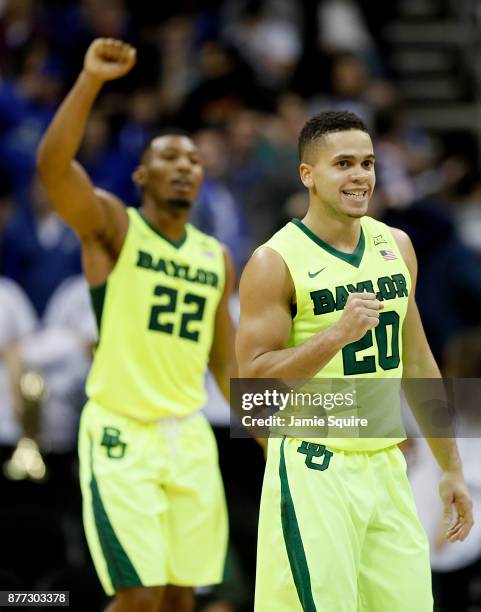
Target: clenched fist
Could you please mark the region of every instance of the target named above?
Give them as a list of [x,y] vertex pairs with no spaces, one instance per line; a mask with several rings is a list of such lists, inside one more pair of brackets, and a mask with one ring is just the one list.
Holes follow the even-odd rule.
[[98,38],[91,43],[86,53],[84,61],[84,70],[90,75],[103,82],[116,79],[122,77],[128,73],[134,65],[136,60],[136,50],[130,45],[118,40],[107,38]]
[[357,341],[363,337],[367,331],[376,327],[379,323],[379,311],[383,309],[383,304],[376,297],[374,293],[362,292],[364,293],[351,293],[348,298],[341,318],[336,324],[341,332],[346,344]]

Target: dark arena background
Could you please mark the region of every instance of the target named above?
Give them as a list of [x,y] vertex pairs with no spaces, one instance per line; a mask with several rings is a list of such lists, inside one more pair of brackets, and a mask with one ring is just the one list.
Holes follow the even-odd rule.
[[[481,377],[481,3],[477,0],[395,0],[381,3],[357,0],[163,0],[0,0],[0,590],[69,590],[71,610],[98,612],[108,604],[94,571],[83,533],[76,447],[79,416],[85,400],[84,385],[97,336],[76,235],[56,216],[36,175],[36,149],[57,108],[80,72],[86,48],[95,37],[126,40],[137,49],[137,64],[126,77],[106,84],[96,102],[77,158],[97,186],[112,192],[128,204],[139,207],[140,195],[131,179],[145,141],[163,127],[176,125],[192,133],[203,160],[205,178],[191,216],[192,223],[230,247],[238,278],[253,250],[293,217],[304,217],[308,196],[299,179],[297,151],[298,132],[310,116],[322,110],[351,110],[363,118],[374,136],[377,184],[368,214],[409,233],[419,260],[417,300],[430,345],[445,377]],[[198,612],[253,612],[257,519],[264,464],[263,453],[253,439],[230,439],[229,408],[209,377],[206,412],[216,434],[229,511],[230,543],[223,584],[197,590]],[[475,526],[467,541],[453,545],[440,540],[441,508],[436,489],[438,470],[423,438],[409,438],[404,449],[419,515],[430,540],[436,611],[481,612],[481,430],[478,437],[458,441],[474,505]],[[234,321],[239,315],[236,295],[231,304]]]

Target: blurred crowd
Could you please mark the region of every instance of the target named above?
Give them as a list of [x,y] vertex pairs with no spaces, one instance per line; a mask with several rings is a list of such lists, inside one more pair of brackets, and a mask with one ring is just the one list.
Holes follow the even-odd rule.
[[[78,239],[52,211],[35,174],[35,149],[54,112],[81,69],[84,52],[93,38],[100,36],[124,39],[138,48],[137,67],[125,78],[106,85],[95,106],[78,157],[96,186],[110,190],[130,205],[139,206],[140,195],[130,179],[145,141],[163,127],[175,125],[192,131],[202,156],[206,176],[191,221],[229,246],[239,275],[253,250],[292,217],[303,217],[308,199],[298,177],[297,136],[309,116],[324,109],[348,109],[363,117],[372,132],[377,160],[377,187],[370,214],[408,232],[418,253],[419,267],[417,298],[431,348],[446,375],[480,377],[481,371],[481,169],[475,132],[432,133],[409,121],[389,61],[389,43],[379,34],[396,12],[396,2],[384,6],[350,0],[182,0],[154,3],[130,0],[0,0],[0,458],[4,468],[0,488],[10,502],[0,510],[3,545],[0,555],[0,586],[50,588],[69,583],[80,598],[87,582],[97,592],[82,536],[76,478],[75,443],[84,382],[96,336],[95,324],[88,307],[88,291],[82,276]],[[253,442],[251,454],[244,447],[249,441],[228,440],[228,410],[212,390],[211,412],[218,439],[231,512],[232,542],[225,586],[205,596],[210,612],[251,610],[256,517],[263,461]],[[10,536],[23,526],[25,538],[30,538],[40,523],[36,514],[43,516],[44,542],[51,536],[50,555],[19,550],[19,541]],[[440,573],[479,566],[481,538],[464,565],[441,564]],[[449,371],[450,357],[461,346],[464,367]],[[429,462],[421,452],[411,453],[413,474]],[[477,445],[467,461],[481,461],[481,444]],[[239,451],[247,458],[241,473],[234,458]],[[36,441],[33,448],[18,448],[21,438]],[[31,503],[42,503],[43,512],[26,510]],[[464,589],[472,588],[472,571]]]

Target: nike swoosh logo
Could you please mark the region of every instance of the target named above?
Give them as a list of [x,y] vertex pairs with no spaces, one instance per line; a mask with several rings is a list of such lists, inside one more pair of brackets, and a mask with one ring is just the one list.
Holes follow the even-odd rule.
[[308,276],[311,278],[314,278],[320,273],[327,268],[324,267],[323,268],[314,273],[308,272]]

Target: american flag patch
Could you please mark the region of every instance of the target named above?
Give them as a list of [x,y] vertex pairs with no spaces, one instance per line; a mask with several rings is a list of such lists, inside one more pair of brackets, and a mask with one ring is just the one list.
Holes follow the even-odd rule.
[[395,253],[391,250],[380,250],[379,252],[385,260],[393,260],[397,259],[397,257]]

